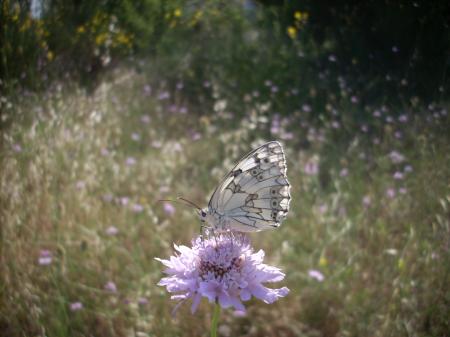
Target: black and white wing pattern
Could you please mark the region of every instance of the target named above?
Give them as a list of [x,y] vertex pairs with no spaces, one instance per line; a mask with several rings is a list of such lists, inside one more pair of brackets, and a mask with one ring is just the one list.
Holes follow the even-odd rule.
[[284,154],[281,144],[276,141],[271,141],[250,152],[239,162],[223,180],[213,193],[208,206],[208,211],[220,220],[220,227],[242,232],[249,232],[260,231],[280,226],[288,213],[290,200],[290,186],[286,174],[286,163]]

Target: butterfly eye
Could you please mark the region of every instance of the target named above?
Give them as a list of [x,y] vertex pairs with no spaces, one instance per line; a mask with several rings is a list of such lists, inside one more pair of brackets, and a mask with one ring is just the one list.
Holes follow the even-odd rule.
[[265,158],[264,161],[264,163],[269,163],[269,159],[267,158]]
[[206,212],[202,211],[201,210],[201,215],[202,217],[206,217]]

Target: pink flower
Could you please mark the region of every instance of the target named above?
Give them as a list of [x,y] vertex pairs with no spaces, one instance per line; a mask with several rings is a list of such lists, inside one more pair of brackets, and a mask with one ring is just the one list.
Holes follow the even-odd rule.
[[175,208],[171,203],[165,202],[163,208],[164,206],[164,211],[167,215],[171,216],[174,215],[175,211]]
[[143,211],[144,209],[145,208],[141,205],[137,203],[136,203],[132,205],[132,211],[136,213],[139,213]]
[[145,95],[147,96],[151,94],[152,90],[151,86],[147,84],[145,86],[144,84],[143,90]]
[[348,168],[343,168],[342,170],[341,168],[340,174],[339,172],[340,177],[344,177],[348,176],[349,171]]
[[364,206],[366,207],[370,206],[371,202],[371,197],[368,195],[367,195],[363,197],[362,201]]
[[404,168],[404,172],[407,173],[409,173],[413,171],[413,169],[411,165],[406,165]]
[[320,271],[312,269],[308,271],[309,278],[310,277],[314,279],[319,282],[322,282],[325,278],[323,274]]
[[118,234],[118,229],[114,226],[110,226],[105,230],[107,231],[105,231],[107,235],[113,236],[117,234]]
[[403,187],[400,187],[398,190],[399,193],[405,195],[407,192],[407,188]]
[[191,139],[194,141],[200,140],[202,137],[200,133],[199,132],[195,132],[191,135]]
[[142,115],[140,119],[142,123],[146,124],[150,123],[151,120],[149,115]]
[[22,151],[22,148],[20,144],[14,144],[12,147],[14,151],[18,153]]
[[312,110],[311,106],[307,104],[303,104],[302,106],[302,110],[305,112],[311,112]]
[[272,303],[289,293],[289,289],[285,287],[277,289],[266,288],[264,283],[278,282],[284,279],[285,274],[278,268],[263,264],[264,254],[262,250],[255,253],[250,245],[248,237],[240,233],[224,233],[213,237],[197,238],[192,243],[192,248],[185,246],[174,246],[179,253],[168,260],[156,259],[166,266],[165,272],[167,276],[161,279],[158,285],[166,287],[167,291],[174,294],[171,298],[180,301],[192,299],[191,312],[195,312],[202,298],[206,297],[211,303],[217,302],[224,308],[233,307],[237,310],[246,311],[242,301],[248,301],[253,296],[268,304]]
[[132,133],[131,135],[131,139],[134,141],[138,141],[142,138],[141,137],[138,133]]
[[41,265],[48,265],[52,263],[52,255],[50,251],[48,250],[41,250],[40,253],[40,255],[38,259],[38,264]]
[[386,196],[391,199],[395,197],[396,195],[396,190],[393,188],[388,188],[386,191]]
[[319,167],[316,161],[310,160],[305,164],[304,169],[304,173],[308,175],[317,175],[318,171],[319,171]]
[[115,283],[111,281],[110,281],[106,283],[104,287],[105,289],[106,290],[113,293],[117,292],[117,288]]
[[136,164],[136,159],[133,157],[127,157],[125,162],[127,166],[132,166]]
[[138,304],[142,306],[146,305],[147,303],[148,305],[148,299],[144,297],[139,297],[138,300]]
[[128,205],[129,201],[129,197],[120,197],[119,199],[119,203],[123,206],[124,206]]
[[388,155],[393,164],[398,164],[404,161],[405,159],[405,158],[402,154],[397,151],[393,150],[395,151],[391,151]]
[[78,311],[82,309],[83,308],[83,304],[80,302],[72,302],[74,303],[70,303],[70,310],[73,311]]

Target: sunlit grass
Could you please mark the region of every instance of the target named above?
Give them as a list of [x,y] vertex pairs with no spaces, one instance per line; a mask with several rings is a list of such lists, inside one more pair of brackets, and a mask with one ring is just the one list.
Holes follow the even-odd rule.
[[[444,108],[423,108],[415,113],[386,112],[364,121],[352,117],[359,108],[341,104],[343,113],[315,124],[298,111],[289,112],[288,117],[277,116],[260,108],[260,102],[247,102],[248,112],[237,119],[219,103],[214,114],[201,116],[194,107],[184,105],[182,92],[174,92],[168,99],[164,88],[153,88],[150,94],[144,76],[124,72],[104,84],[91,97],[80,90],[55,90],[18,100],[13,96],[4,121],[8,126],[2,134],[1,163],[1,290],[0,325],[6,336],[33,335],[62,336],[76,335],[207,336],[211,310],[205,302],[193,317],[185,305],[174,319],[170,314],[174,305],[164,291],[155,285],[161,276],[161,267],[153,257],[168,257],[172,252],[172,242],[187,244],[199,230],[199,223],[192,210],[177,205],[174,213],[157,200],[182,195],[205,206],[210,193],[226,172],[241,156],[263,141],[280,138],[285,145],[293,199],[289,216],[280,229],[251,235],[255,248],[265,248],[268,260],[284,269],[291,294],[272,306],[250,301],[247,316],[239,317],[228,311],[223,314],[220,331],[223,336],[404,336],[418,335],[441,336],[448,332],[449,284],[449,161],[448,116]],[[306,168],[308,162],[317,165],[316,171]],[[323,279],[311,277],[316,271]]]

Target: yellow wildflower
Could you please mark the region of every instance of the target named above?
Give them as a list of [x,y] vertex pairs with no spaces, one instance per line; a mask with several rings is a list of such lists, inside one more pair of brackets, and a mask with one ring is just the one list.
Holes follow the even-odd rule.
[[174,16],[177,17],[181,17],[182,13],[181,9],[177,8],[174,12]]
[[107,38],[107,34],[106,33],[102,33],[98,35],[97,35],[95,39],[95,42],[97,46],[101,45],[105,42]]
[[77,28],[77,33],[81,33],[80,34],[85,32],[86,30],[84,26],[82,25]]
[[297,29],[295,27],[291,26],[290,25],[287,29],[287,33],[291,39],[295,39],[297,36]]
[[131,44],[130,37],[124,33],[123,32],[119,32],[116,37],[116,40],[118,44],[126,45],[130,45]]
[[328,262],[326,258],[327,257],[321,256],[319,260],[319,266],[323,267],[327,266]]
[[54,59],[54,53],[52,51],[48,51],[47,54],[47,58],[50,62],[51,61]]
[[294,15],[295,19],[300,21],[302,17],[302,12],[298,11],[295,11]]

